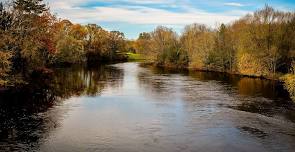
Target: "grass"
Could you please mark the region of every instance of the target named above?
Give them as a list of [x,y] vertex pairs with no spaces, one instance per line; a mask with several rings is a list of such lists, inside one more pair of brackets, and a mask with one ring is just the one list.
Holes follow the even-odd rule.
[[128,56],[128,60],[144,60],[146,59],[142,56],[144,55],[133,53],[129,53],[131,52],[125,54]]

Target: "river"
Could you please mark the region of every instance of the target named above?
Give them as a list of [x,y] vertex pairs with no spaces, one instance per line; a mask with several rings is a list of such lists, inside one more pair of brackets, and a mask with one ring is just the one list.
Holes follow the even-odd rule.
[[82,151],[93,152],[188,152],[194,151],[215,152],[225,151],[230,152],[243,151],[247,152],[294,151],[295,147],[295,106],[288,96],[288,94],[278,82],[254,78],[250,78],[218,73],[202,72],[176,71],[148,67],[141,67],[137,62],[129,62],[88,68],[83,66],[55,69],[54,76],[45,80],[32,79],[30,86],[21,91],[8,91],[0,94],[0,151],[36,151],[49,152],[53,151],[70,152]]

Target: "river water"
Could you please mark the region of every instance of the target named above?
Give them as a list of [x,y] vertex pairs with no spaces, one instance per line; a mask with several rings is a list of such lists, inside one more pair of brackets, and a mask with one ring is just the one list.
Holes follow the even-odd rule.
[[273,81],[217,73],[178,71],[174,71],[141,66],[137,63],[130,62],[101,66],[93,68],[81,67],[62,68],[56,69],[53,77],[44,80],[32,79],[30,86],[20,91],[5,91],[0,94],[0,151],[12,151],[73,152],[77,151],[98,152],[190,152],[194,151],[215,152],[225,151],[230,152],[243,151],[247,152],[282,151],[295,151],[295,106],[281,85]]

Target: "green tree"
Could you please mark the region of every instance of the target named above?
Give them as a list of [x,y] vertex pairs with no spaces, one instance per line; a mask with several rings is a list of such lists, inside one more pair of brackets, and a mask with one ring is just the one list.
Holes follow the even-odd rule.
[[41,14],[49,9],[46,8],[46,6],[43,2],[43,0],[16,0],[12,3],[14,3],[14,8],[19,11],[26,14],[32,14],[37,15]]

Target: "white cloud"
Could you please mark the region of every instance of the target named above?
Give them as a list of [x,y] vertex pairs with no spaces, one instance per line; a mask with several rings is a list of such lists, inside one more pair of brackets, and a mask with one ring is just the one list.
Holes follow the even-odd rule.
[[228,6],[241,7],[246,6],[240,3],[231,2],[229,3],[224,3],[224,5]]
[[[57,13],[59,17],[66,18],[78,23],[90,23],[113,22],[121,22],[133,24],[139,24],[162,25],[183,25],[190,24],[195,22],[205,24],[212,26],[216,25],[216,23],[227,23],[234,20],[247,13],[248,12],[235,12],[213,13],[209,13],[205,11],[192,8],[187,8],[185,12],[174,12],[167,10],[148,7],[141,5],[122,6],[102,7],[93,7],[91,8],[77,7],[83,0],[61,1],[48,0],[52,2],[49,3],[53,11]],[[144,1],[136,0],[131,2],[146,3],[157,3],[164,2],[164,0],[156,0]],[[174,4],[171,0],[169,4]],[[131,0],[122,0],[128,2]],[[91,0],[87,0],[88,2]],[[169,1],[165,1],[166,3]]]
[[124,2],[136,4],[165,4],[173,2],[174,1],[166,0],[109,0],[112,2]]

